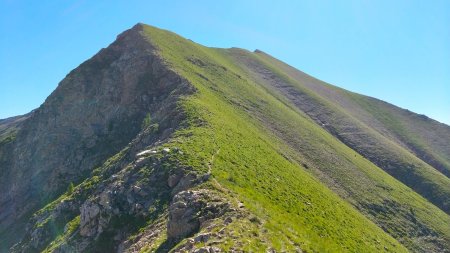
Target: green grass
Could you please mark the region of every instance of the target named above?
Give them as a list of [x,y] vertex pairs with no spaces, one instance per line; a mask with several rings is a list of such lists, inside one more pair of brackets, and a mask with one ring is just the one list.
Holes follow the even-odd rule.
[[[416,237],[421,237],[416,233],[424,227],[430,229],[445,241],[450,237],[450,231],[447,225],[450,221],[447,215],[407,187],[391,177],[332,136],[320,128],[310,120],[304,118],[304,113],[274,92],[267,87],[265,88],[285,104],[285,110],[272,111],[278,107],[271,105],[262,109],[263,113],[258,115],[261,119],[261,124],[266,126],[289,146],[293,147],[294,151],[291,157],[301,163],[307,164],[314,175],[336,192],[359,209],[368,217],[401,241],[411,249],[416,249],[423,246],[423,242],[417,241]],[[438,173],[432,173],[424,177],[445,189],[445,177]],[[411,161],[410,157],[397,149],[398,156],[405,156],[404,161]],[[260,59],[242,50],[241,53],[253,58]],[[298,85],[291,79],[287,81],[294,86]],[[379,213],[370,210],[377,208],[381,209]],[[236,62],[236,55],[234,51],[231,55]],[[330,108],[336,106],[322,102]],[[414,217],[412,219],[410,210],[414,210]],[[286,108],[292,108],[291,112]],[[380,152],[380,158],[384,158]],[[436,172],[432,168],[430,172]],[[274,71],[275,74],[282,74]]]
[[16,136],[17,132],[13,131],[14,132],[9,132],[9,133],[4,135],[0,137],[0,148],[3,145],[5,145],[12,142],[16,139]]
[[[194,124],[176,135],[177,143],[190,157],[183,162],[200,171],[205,171],[207,162],[216,151],[221,149],[214,162],[213,174],[219,183],[236,193],[250,211],[266,220],[266,227],[273,236],[269,239],[277,250],[282,250],[293,243],[308,251],[332,252],[339,251],[354,251],[377,252],[384,249],[394,252],[406,251],[397,241],[388,235],[332,192],[295,162],[290,161],[283,156],[287,148],[276,138],[260,127],[246,112],[258,108],[267,103],[271,106],[278,107],[283,105],[262,88],[247,80],[241,70],[229,62],[219,50],[206,48],[185,40],[173,34],[145,26],[145,33],[153,44],[158,46],[163,57],[172,68],[197,87],[198,93],[184,100],[182,106],[188,113],[188,119],[194,121],[202,120],[203,124]],[[195,58],[198,64],[191,64],[188,58]]]
[[67,241],[70,236],[72,236],[79,227],[80,221],[80,216],[76,216],[74,219],[67,223],[66,228],[65,226],[65,231],[49,244],[47,248],[42,251],[43,253],[47,253],[52,252],[63,243]]
[[[442,126],[428,120],[424,120],[417,115],[413,115],[398,108],[390,107],[380,101],[356,94],[351,94],[350,98],[381,122],[401,140],[406,145],[426,154],[426,160],[433,160],[438,162],[442,168],[441,170],[448,176],[450,173],[450,153],[448,153],[450,146],[448,136],[450,127]],[[433,129],[439,136],[429,136],[430,133],[429,129]],[[445,142],[445,144],[439,143],[440,142]]]
[[[266,67],[277,76],[300,93],[307,94],[301,98],[309,102],[300,106],[310,115],[319,115],[320,120],[326,122],[339,136],[342,141],[365,156],[395,177],[413,189],[443,210],[448,213],[450,205],[450,180],[426,162],[438,167],[445,173],[450,167],[445,159],[450,153],[450,148],[448,136],[450,136],[450,128],[430,120],[425,120],[418,115],[406,111],[384,102],[335,87],[303,74],[287,65],[265,54],[258,53],[245,57],[254,58],[262,65]],[[271,93],[277,94],[272,88]],[[421,154],[416,156],[414,151]],[[309,107],[306,111],[304,107]]]

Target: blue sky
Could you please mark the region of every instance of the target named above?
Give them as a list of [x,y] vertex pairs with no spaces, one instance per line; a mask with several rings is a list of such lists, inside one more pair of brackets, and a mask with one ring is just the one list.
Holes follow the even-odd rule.
[[360,0],[354,1],[242,1],[108,1],[104,0],[88,1],[26,1],[0,0],[0,118],[26,113],[39,106],[68,72],[112,42],[119,33],[139,22],[170,30],[204,45],[218,47],[239,47],[251,50],[258,48],[317,78],[352,91],[379,98],[404,108],[423,114],[450,125],[450,1],[379,0],[375,1]]

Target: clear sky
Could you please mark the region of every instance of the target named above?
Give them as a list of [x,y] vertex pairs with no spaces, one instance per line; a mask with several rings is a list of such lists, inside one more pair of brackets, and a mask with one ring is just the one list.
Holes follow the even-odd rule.
[[28,1],[0,0],[0,118],[27,113],[41,104],[68,72],[112,42],[119,33],[139,22],[170,30],[204,45],[218,47],[239,47],[251,50],[260,49],[317,78],[352,91],[379,98],[404,108],[423,114],[450,125],[450,0],[418,1],[411,0],[299,1],[245,0],[207,1],[120,1],[102,0]]

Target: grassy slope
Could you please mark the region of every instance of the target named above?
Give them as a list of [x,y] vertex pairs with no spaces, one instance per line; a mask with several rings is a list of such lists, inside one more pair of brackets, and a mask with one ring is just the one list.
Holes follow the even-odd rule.
[[383,124],[371,114],[367,112],[367,108],[384,115],[388,115],[384,110],[386,106],[381,107],[373,106],[362,107],[354,102],[355,98],[361,101],[366,101],[367,97],[348,92],[324,83],[293,70],[287,65],[263,53],[258,53],[258,59],[270,69],[284,82],[297,92],[303,94],[298,107],[312,116],[327,124],[326,128],[345,143],[429,200],[447,213],[450,209],[450,179],[417,157],[406,148],[396,133],[403,129]]
[[382,135],[393,140],[413,153],[446,175],[450,176],[450,127],[444,124],[435,121],[424,116],[413,113],[377,99],[354,93],[332,86],[310,76],[260,51],[257,54],[266,61],[273,65],[291,78],[295,80],[302,86],[312,90],[321,96],[332,102],[335,106],[342,108],[353,117],[365,124]]
[[269,61],[289,76],[294,79],[300,82],[302,86],[308,87],[338,106],[343,108],[354,117],[368,125],[375,130],[409,149],[419,157],[433,166],[448,176],[450,175],[450,127],[444,124],[435,121],[424,116],[413,113],[377,99],[353,93],[325,83],[306,74],[264,53],[259,50],[258,55]]
[[[202,127],[194,127],[179,132],[178,137],[188,136],[180,145],[183,150],[191,150],[191,154],[196,154],[196,158],[185,162],[200,170],[205,168],[204,164],[213,154],[220,150],[215,160],[213,174],[219,183],[234,191],[250,210],[266,221],[265,226],[276,249],[292,250],[296,243],[304,250],[324,251],[372,251],[377,252],[384,249],[396,252],[406,251],[401,245],[336,195],[308,173],[296,162],[286,158],[292,150],[264,128],[246,112],[268,108],[275,108],[271,113],[289,113],[289,109],[259,86],[249,80],[241,70],[228,61],[222,50],[209,49],[186,40],[174,34],[145,26],[145,33],[151,42],[160,49],[162,55],[174,69],[196,86],[199,92],[182,103],[186,111],[206,121]],[[319,130],[318,135],[327,135]],[[333,139],[328,134],[327,139]]]
[[[391,177],[345,145],[334,138],[310,120],[306,119],[304,113],[299,110],[284,97],[269,88],[267,89],[293,110],[273,111],[274,107],[262,108],[260,113],[254,110],[253,115],[261,120],[261,124],[265,124],[271,131],[293,148],[295,152],[292,157],[302,163],[306,164],[313,173],[336,192],[351,203],[372,220],[411,249],[423,248],[426,252],[426,243],[422,240],[427,240],[427,236],[418,232],[423,228],[429,229],[431,234],[437,233],[441,244],[450,237],[450,231],[446,226],[450,221],[447,215],[407,187]],[[243,61],[243,57],[257,57],[246,51],[233,50],[228,53],[236,62]],[[429,246],[434,247],[432,239]]]
[[390,105],[382,101],[363,96],[356,94],[351,94],[350,97],[375,118],[381,122],[392,131],[392,133],[414,153],[420,158],[434,167],[448,177],[450,176],[450,127],[425,117]]

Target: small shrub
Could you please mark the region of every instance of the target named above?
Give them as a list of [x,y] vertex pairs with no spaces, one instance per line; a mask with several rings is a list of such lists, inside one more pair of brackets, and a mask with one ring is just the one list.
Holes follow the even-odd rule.
[[71,182],[68,187],[67,192],[69,195],[73,193],[74,189],[74,185],[73,182]]
[[151,122],[151,118],[150,113],[147,113],[146,117],[143,119],[142,126],[140,126],[144,129],[150,126]]

